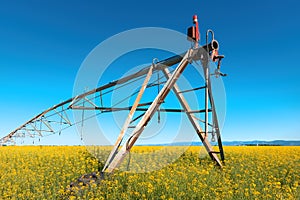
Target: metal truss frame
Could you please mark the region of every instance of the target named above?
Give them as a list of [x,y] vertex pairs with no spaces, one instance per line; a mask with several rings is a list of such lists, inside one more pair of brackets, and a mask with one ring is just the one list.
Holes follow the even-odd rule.
[[[209,54],[213,49],[214,44],[210,43],[202,47],[189,49],[188,51],[180,55],[175,56],[149,66],[135,73],[92,90],[67,100],[44,111],[31,119],[4,137],[0,139],[0,145],[14,144],[16,138],[21,138],[28,137],[32,138],[41,137],[54,134],[59,134],[65,129],[76,124],[81,123],[85,120],[83,116],[81,121],[72,121],[69,113],[73,110],[98,110],[102,113],[113,112],[128,110],[129,113],[112,150],[106,162],[102,172],[112,173],[119,165],[134,145],[153,116],[157,112],[181,112],[186,114],[209,155],[215,161],[218,166],[222,167],[222,163],[217,155],[220,154],[221,160],[224,161],[224,154],[216,109],[213,97],[209,69],[208,65],[209,59]],[[141,78],[145,79],[139,91],[136,92],[137,96],[132,106],[125,107],[109,106],[104,106],[102,96],[116,88]],[[205,86],[193,89],[182,91],[176,82],[187,66],[194,61],[200,61],[201,61],[205,76]],[[201,89],[205,89],[205,109],[199,110],[192,110],[183,95],[183,93]],[[171,108],[161,109],[160,107],[171,90],[174,92],[181,105],[182,109],[177,109]],[[153,102],[144,103],[140,103],[143,94],[146,89],[159,85],[163,85],[163,87],[159,92]],[[216,134],[219,150],[215,151],[208,140],[209,126],[211,127],[213,133]],[[148,83],[154,72],[162,72],[166,78],[166,82],[152,83]],[[131,136],[121,145],[125,133],[133,121],[138,121],[132,132]],[[205,120],[199,121],[205,123],[205,130],[202,130],[195,113],[205,113]],[[135,111],[144,111],[144,113],[133,119]],[[179,64],[171,74],[169,67],[175,65]],[[212,114],[212,122],[209,124],[208,115],[210,111]],[[96,98],[101,99],[95,103]],[[208,108],[209,101],[211,108]]]

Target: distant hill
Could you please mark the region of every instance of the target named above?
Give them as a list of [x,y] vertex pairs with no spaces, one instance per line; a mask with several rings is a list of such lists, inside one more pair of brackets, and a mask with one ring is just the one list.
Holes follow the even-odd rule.
[[[256,140],[252,141],[225,141],[223,142],[223,146],[300,146],[300,141],[296,140],[281,140],[267,141],[263,141]],[[152,144],[138,145],[141,146],[202,146],[202,143],[200,142],[178,142],[174,143],[158,144]]]
[[265,141],[261,141],[255,140],[253,141],[239,141],[227,142],[223,142],[223,145],[226,146],[252,146],[256,145],[261,146],[300,146],[300,141],[292,140],[283,140]]

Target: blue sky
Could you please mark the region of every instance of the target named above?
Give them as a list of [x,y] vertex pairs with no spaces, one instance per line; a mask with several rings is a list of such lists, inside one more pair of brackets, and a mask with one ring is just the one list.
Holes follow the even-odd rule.
[[223,65],[223,71],[230,75],[224,79],[227,98],[227,113],[223,133],[224,140],[252,140],[261,139],[268,140],[283,139],[300,140],[300,127],[299,123],[300,115],[300,81],[299,77],[300,69],[298,60],[300,40],[300,25],[299,2],[295,0],[279,1],[264,0],[240,1],[223,1],[219,0],[211,1],[111,1],[17,1],[0,1],[0,95],[0,136],[3,136],[39,112],[72,96],[73,86],[77,71],[88,53],[102,41],[115,34],[129,29],[141,27],[163,27],[185,33],[187,27],[191,25],[191,18],[194,13],[198,15],[200,26],[202,33],[209,28],[214,30],[221,46],[221,52],[226,55]]

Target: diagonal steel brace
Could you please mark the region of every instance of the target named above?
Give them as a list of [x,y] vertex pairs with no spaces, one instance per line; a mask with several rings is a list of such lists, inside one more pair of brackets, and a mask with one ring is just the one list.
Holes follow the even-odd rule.
[[145,114],[139,122],[134,130],[132,134],[122,147],[108,166],[101,172],[111,173],[119,166],[129,152],[132,147],[143,131],[147,124],[155,113],[170,91],[190,61],[191,57],[193,53],[193,49],[191,49],[187,51],[187,52],[168,80],[167,82],[157,96],[148,109]]
[[135,112],[143,95],[149,81],[152,75],[153,69],[153,67],[150,67],[149,71],[138,94],[134,103],[123,126],[118,137],[114,146],[109,156],[103,169],[104,170],[105,170],[114,158],[122,141],[125,134],[131,122]]
[[[220,161],[218,157],[214,151],[210,143],[205,135],[204,131],[202,129],[196,120],[196,118],[192,112],[190,111],[192,111],[190,107],[177,84],[174,84],[173,89],[173,91],[178,99],[181,105],[185,111],[187,116],[193,127],[197,133],[201,140],[208,153],[213,160],[221,167],[222,167],[222,163]],[[170,78],[170,73],[168,69],[166,68],[162,70],[164,74],[167,78]]]

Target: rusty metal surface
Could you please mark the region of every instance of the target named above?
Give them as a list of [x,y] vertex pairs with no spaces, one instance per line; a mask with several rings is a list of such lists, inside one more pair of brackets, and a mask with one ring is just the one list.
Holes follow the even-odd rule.
[[[0,145],[3,145],[7,143],[14,143],[13,137],[14,138],[26,136],[33,136],[35,133],[28,133],[28,126],[32,126],[32,128],[42,136],[43,136],[45,132],[59,133],[62,131],[58,130],[54,130],[48,124],[47,115],[54,116],[55,114],[57,118],[52,121],[55,123],[59,123],[63,125],[69,124],[67,125],[71,126],[77,123],[76,122],[72,122],[68,119],[70,114],[70,112],[68,115],[69,109],[90,109],[92,110],[101,108],[101,106],[96,106],[92,102],[87,100],[85,97],[95,94],[99,92],[100,93],[105,90],[113,87],[119,85],[123,84],[132,80],[133,79],[138,78],[147,74],[149,70],[152,65],[150,65],[137,72],[99,87],[69,99],[63,102],[53,106],[47,109],[29,120],[2,138],[0,140]],[[180,62],[182,58],[186,53],[174,56],[156,63],[156,67],[153,69],[153,73],[156,71],[172,66]],[[83,102],[83,101],[87,103],[84,107],[73,106],[80,101]],[[41,126],[46,126],[45,130],[40,128],[35,125],[38,124],[45,124]],[[165,109],[160,111],[171,112],[173,111]],[[151,84],[149,86],[155,86],[155,84]],[[137,110],[142,111],[139,107]],[[111,107],[111,111],[115,110]],[[85,106],[89,104],[91,106]],[[56,110],[60,108],[62,110]],[[64,130],[67,127],[63,127]],[[204,48],[204,46],[201,47]]]
[[[155,67],[150,66],[130,75],[97,88],[67,100],[44,111],[28,121],[1,139],[0,140],[0,145],[14,141],[12,137],[42,137],[46,134],[52,134],[59,133],[64,129],[78,123],[70,121],[68,112],[73,109],[82,110],[100,110],[102,113],[129,110],[130,112],[111,153],[104,169],[105,172],[112,172],[122,161],[134,144],[155,112],[185,112],[212,159],[216,161],[219,166],[223,166],[216,155],[217,153],[212,148],[207,138],[208,132],[208,126],[215,126],[220,151],[221,159],[224,160],[224,154],[222,146],[220,133],[217,116],[215,109],[208,72],[206,72],[206,86],[182,91],[179,88],[176,84],[177,79],[182,73],[187,65],[194,60],[199,60],[203,55],[208,53],[205,48],[189,49],[182,59],[182,55],[174,56],[161,62],[157,63]],[[147,75],[136,99],[133,105],[128,107],[115,107],[111,106],[105,107],[102,98],[104,91],[117,85],[121,85],[138,78]],[[140,99],[146,88],[156,86],[156,82],[148,84],[151,76],[155,71],[161,71],[165,74],[167,81],[163,81],[159,84],[165,84],[153,102],[144,103],[140,103]],[[191,110],[183,96],[182,93],[201,89],[206,89],[206,108],[202,110]],[[172,88],[184,109],[172,109],[168,108],[162,109],[159,108]],[[146,112],[133,120],[135,121],[140,119],[138,125],[134,128],[132,136],[128,140],[124,146],[117,152],[125,132],[130,127],[129,125],[132,120],[135,111],[142,111]],[[207,113],[204,121],[205,125],[205,130],[203,131],[196,121],[197,119],[194,113],[201,113],[203,112]],[[95,95],[99,91],[100,105],[96,105],[89,96]],[[179,62],[179,64],[170,77],[168,67]],[[212,112],[213,116],[213,123],[208,123],[208,112]],[[53,122],[63,127],[58,130],[52,127]],[[207,45],[206,49],[211,49],[216,48],[212,45]],[[208,99],[212,108],[208,109]],[[50,117],[56,117],[54,120]],[[144,106],[150,106],[145,108]]]
[[[216,161],[217,164],[221,167],[222,167],[222,164],[217,156],[210,143],[208,140],[207,133],[207,131],[204,132],[196,120],[196,118],[193,113],[188,103],[182,93],[180,93],[181,90],[177,84],[174,84],[173,89],[173,90],[181,105],[184,109],[186,112],[186,114],[191,123],[202,142],[208,153],[212,159]],[[170,78],[170,73],[168,69],[163,69],[164,75],[169,78]],[[206,118],[205,124],[209,125],[208,124],[208,121]]]
[[[137,72],[115,81],[109,83],[74,97],[67,100],[63,102],[53,106],[49,108],[32,118],[2,138],[0,140],[0,146],[9,143],[14,143],[13,137],[23,137],[20,135],[24,135],[31,136],[35,134],[27,133],[27,126],[33,126],[33,129],[41,135],[43,135],[42,132],[49,132],[49,130],[42,130],[34,125],[30,125],[39,122],[45,124],[43,118],[48,114],[52,115],[55,113],[63,120],[59,119],[56,121],[58,124],[61,120],[63,124],[68,123],[70,126],[77,122],[70,122],[70,120],[67,120],[68,116],[66,112],[70,109],[72,109],[72,106],[82,100],[86,97],[93,94],[102,92],[102,91],[127,82],[147,74],[151,66],[149,66]],[[161,61],[157,63],[157,67],[153,71],[159,70],[164,68],[169,67],[181,61],[183,55],[177,55]],[[59,108],[63,110],[62,112],[55,110]],[[87,103],[91,104],[90,102]],[[95,104],[94,107],[95,110]],[[96,106],[99,107],[101,106]],[[51,131],[54,132],[56,131]]]
[[143,95],[149,81],[152,75],[153,69],[153,67],[154,66],[150,67],[149,71],[146,77],[138,94],[136,98],[132,107],[131,108],[127,118],[121,130],[119,135],[111,152],[104,166],[103,170],[105,170],[112,160],[116,154],[119,147],[126,132],[132,119],[135,112]]
[[119,166],[135,143],[143,131],[145,127],[159,107],[166,97],[188,64],[190,60],[190,57],[194,50],[190,49],[185,55],[170,77],[167,82],[156,97],[155,99],[141,119],[133,131],[131,135],[111,162],[103,172],[110,173],[111,173]]

